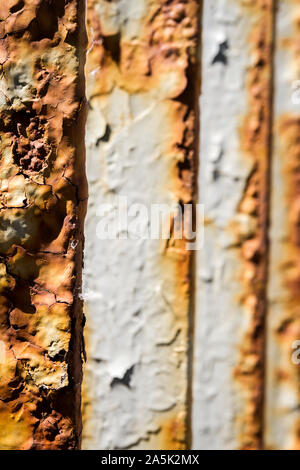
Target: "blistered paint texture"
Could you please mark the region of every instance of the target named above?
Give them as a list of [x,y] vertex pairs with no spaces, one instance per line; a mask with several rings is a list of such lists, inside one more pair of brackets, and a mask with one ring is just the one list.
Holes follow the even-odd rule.
[[193,446],[197,449],[257,449],[262,447],[264,382],[264,351],[266,300],[267,262],[268,182],[271,95],[273,2],[268,0],[247,1],[237,0],[212,2],[208,0],[204,2],[202,37],[202,82],[199,181],[199,201],[205,205],[205,235],[204,248],[197,253],[196,302],[193,393]]
[[300,148],[299,144],[300,126],[299,84],[300,62],[299,48],[300,32],[299,26],[300,18],[299,1],[278,1],[278,10],[276,18],[276,40],[274,70],[274,116],[273,143],[271,227],[270,235],[271,247],[270,256],[268,329],[266,363],[267,374],[266,389],[266,447],[270,449],[300,449],[300,415],[299,411],[300,389],[299,358],[300,320],[300,277],[299,262],[300,258],[299,237],[300,192],[299,181],[299,162]]
[[0,449],[73,449],[78,447],[80,437],[81,326],[82,322],[81,303],[78,299],[80,284],[82,241],[82,226],[86,194],[84,181],[83,122],[84,97],[82,53],[84,47],[83,30],[84,13],[82,1],[8,0],[0,4],[0,318],[1,339],[0,344]]
[[86,70],[88,101],[89,106],[86,137],[89,190],[89,205],[86,223],[85,282],[83,293],[87,319],[86,337],[88,358],[85,372],[83,449],[127,449],[131,448],[182,449],[187,446],[188,343],[190,291],[190,255],[183,240],[168,240],[125,239],[135,234],[129,230],[118,234],[118,240],[104,240],[101,222],[105,214],[112,227],[116,216],[111,208],[105,209],[104,204],[110,204],[117,209],[119,197],[127,197],[130,223],[134,224],[142,209],[139,205],[186,203],[192,202],[197,117],[195,110],[197,103],[195,96],[197,76],[196,46],[198,34],[197,27],[199,19],[198,2],[194,0],[123,0],[117,1],[87,0],[87,23],[89,42]]

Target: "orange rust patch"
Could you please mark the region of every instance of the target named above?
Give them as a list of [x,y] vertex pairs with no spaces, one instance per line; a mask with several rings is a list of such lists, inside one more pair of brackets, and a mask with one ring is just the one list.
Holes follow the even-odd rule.
[[75,0],[70,2],[35,0],[9,0],[0,6],[0,185],[0,322],[1,340],[5,346],[5,353],[0,362],[0,430],[0,449],[73,449],[78,447],[80,439],[80,403],[82,311],[76,294],[80,286],[83,241],[82,230],[85,207],[86,188],[84,178],[83,123],[83,60],[84,39],[82,19],[84,2]]
[[239,212],[250,217],[253,221],[254,230],[241,244],[241,255],[244,262],[244,282],[245,288],[242,298],[242,302],[251,316],[250,324],[247,332],[240,347],[240,359],[234,374],[241,387],[244,398],[244,413],[239,418],[241,426],[240,447],[244,449],[260,449],[263,445],[263,411],[264,389],[264,357],[265,335],[266,295],[268,252],[268,245],[267,236],[269,203],[268,199],[269,187],[269,145],[271,121],[270,115],[271,109],[272,37],[274,2],[270,0],[262,0],[241,3],[247,7],[247,13],[253,17],[254,25],[249,38],[253,62],[247,73],[247,83],[249,112],[244,118],[241,130],[241,149],[244,154],[253,161],[253,168],[246,187],[243,198],[240,203]]
[[185,1],[177,0],[156,0],[150,4],[144,17],[141,21],[138,39],[130,40],[124,38],[119,28],[115,27],[108,28],[95,12],[96,10],[97,0],[89,0],[87,8],[87,25],[89,37],[89,43],[87,67],[86,71],[88,77],[93,72],[92,85],[92,96],[110,92],[115,84],[131,93],[147,91],[160,88],[167,78],[168,90],[166,90],[170,97],[176,97],[186,89],[187,82],[186,71],[191,57],[195,55],[195,46],[197,42],[198,22],[198,2],[194,0]]
[[[295,340],[299,340],[300,336],[300,227],[300,213],[299,209],[300,199],[300,142],[299,138],[300,132],[300,117],[292,114],[286,114],[281,116],[278,122],[278,132],[281,146],[280,153],[282,159],[285,189],[286,225],[288,228],[288,236],[285,242],[283,255],[285,261],[278,266],[282,287],[287,294],[284,299],[284,313],[277,327],[276,334],[276,338],[280,344],[283,352],[290,362],[291,346]],[[300,370],[299,366],[293,366],[294,373],[289,382],[293,382],[293,386],[298,391],[300,400]],[[295,429],[295,436],[294,449],[300,449],[299,429]]]
[[187,431],[186,426],[186,420],[185,413],[179,413],[160,422],[160,428],[159,439],[160,445],[159,450],[183,450],[187,449],[186,436]]

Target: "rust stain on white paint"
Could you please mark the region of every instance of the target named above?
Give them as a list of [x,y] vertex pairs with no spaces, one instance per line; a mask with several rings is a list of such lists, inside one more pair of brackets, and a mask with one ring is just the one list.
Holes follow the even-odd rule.
[[190,287],[189,271],[190,255],[186,252],[184,243],[162,242],[158,240],[98,240],[96,235],[97,209],[103,203],[117,204],[119,196],[127,196],[128,205],[141,203],[146,205],[184,203],[192,202],[193,196],[194,150],[196,117],[192,92],[191,101],[184,95],[187,88],[195,90],[195,83],[190,82],[189,71],[196,68],[196,50],[198,27],[198,1],[181,1],[151,0],[110,2],[89,0],[87,7],[89,46],[86,71],[89,108],[87,127],[87,163],[90,192],[89,208],[86,226],[87,239],[85,265],[88,359],[85,375],[86,396],[83,447],[103,449],[123,448],[184,449],[187,445],[188,342]]

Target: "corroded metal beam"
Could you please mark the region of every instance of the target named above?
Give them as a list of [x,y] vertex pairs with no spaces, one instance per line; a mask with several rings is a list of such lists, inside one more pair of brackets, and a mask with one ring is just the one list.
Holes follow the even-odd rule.
[[0,449],[73,449],[79,446],[81,430],[80,405],[82,312],[78,294],[80,288],[83,238],[82,233],[86,193],[84,174],[84,88],[83,65],[84,37],[84,0],[59,1],[55,0],[8,0],[0,4],[0,272]]
[[264,378],[264,353],[268,248],[267,236],[268,216],[269,169],[272,74],[272,34],[274,2],[270,0],[242,1],[208,1],[204,2],[202,37],[203,41],[199,192],[199,201],[205,205],[205,243],[197,258],[195,355],[194,360],[194,407],[193,416],[194,446],[198,449],[239,449],[256,449],[262,447],[263,426]]
[[84,448],[108,449],[123,448],[184,449],[187,445],[188,358],[189,341],[188,337],[190,301],[190,253],[186,249],[184,240],[169,241],[124,239],[112,240],[98,240],[96,233],[100,214],[96,212],[104,204],[111,204],[117,208],[119,196],[127,197],[128,206],[141,203],[149,207],[153,204],[190,203],[193,198],[195,166],[195,149],[197,137],[197,66],[196,47],[198,39],[199,2],[195,0],[130,0],[115,2],[100,0],[88,0],[87,19],[89,42],[86,71],[89,109],[87,127],[87,166],[90,189],[89,210],[86,224],[87,242],[85,257],[85,266],[88,360],[85,377],[85,405]]
[[300,169],[299,165],[300,149],[299,143],[300,129],[300,107],[299,92],[300,60],[299,47],[300,35],[299,24],[300,18],[299,1],[278,1],[278,9],[276,17],[276,39],[274,73],[274,111],[272,180],[271,193],[272,194],[270,244],[269,301],[266,365],[267,374],[266,387],[266,416],[265,423],[266,447],[270,449],[300,449],[300,414],[299,410],[300,396],[300,382],[299,365],[296,355],[293,363],[293,353],[300,339],[300,253],[299,242],[300,188]]
[[[300,16],[298,0],[116,0],[25,0],[7,0],[0,5],[0,449],[78,449],[81,441],[80,392],[83,318],[81,298],[85,299],[87,321],[87,361],[84,388],[84,449],[184,449],[192,446],[197,449],[299,449],[299,355],[293,353],[300,343],[299,198],[300,68],[299,64]],[[140,226],[143,210],[154,204],[182,207],[197,201],[205,206],[204,246],[193,256],[184,239],[176,239],[174,213],[170,217],[172,233],[170,240],[153,239],[146,227]],[[85,6],[87,10],[88,45],[86,71],[88,102],[86,142],[90,200],[86,223],[85,284],[80,296],[85,205],[87,197],[84,162],[85,88]],[[103,240],[103,210],[108,212],[107,222],[121,231]],[[126,211],[130,223],[117,228],[118,210]],[[200,74],[202,83],[201,99],[198,105]]]

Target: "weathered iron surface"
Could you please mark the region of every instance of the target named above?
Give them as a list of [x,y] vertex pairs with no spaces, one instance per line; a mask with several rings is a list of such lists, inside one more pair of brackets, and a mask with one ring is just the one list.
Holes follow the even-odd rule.
[[271,214],[269,287],[269,301],[266,360],[267,379],[266,386],[265,442],[268,449],[300,449],[299,431],[300,419],[299,405],[300,395],[300,368],[295,349],[299,350],[300,328],[300,250],[299,246],[300,172],[300,148],[299,144],[300,128],[300,108],[299,93],[300,59],[299,49],[300,31],[299,26],[300,18],[299,1],[277,1],[275,62],[274,71],[274,109],[272,181],[271,190],[272,199]]
[[271,93],[273,2],[268,0],[215,2],[204,1],[203,26],[202,34],[203,42],[200,150],[199,201],[204,203],[206,220],[204,249],[198,252],[197,260],[196,325],[194,367],[194,403],[193,416],[194,446],[198,449],[257,449],[262,447],[264,382],[264,353],[267,269],[268,188]]
[[[299,347],[300,335],[299,312],[299,135],[300,129],[299,2],[295,0],[129,1],[108,2],[91,0],[88,5],[89,46],[87,76],[90,109],[87,134],[88,162],[91,197],[87,227],[90,240],[86,252],[87,268],[88,360],[86,380],[86,427],[84,445],[88,448],[185,448],[192,429],[192,446],[197,449],[299,449]],[[205,241],[193,264],[184,243],[170,242],[164,245],[154,241],[99,241],[96,236],[97,208],[103,202],[117,203],[118,195],[128,196],[128,203],[179,202],[184,203],[192,201],[196,173],[198,180],[198,201],[205,206]],[[201,52],[201,88],[200,113],[196,108],[198,77],[195,55],[197,44]],[[194,163],[197,143],[197,118],[201,122],[199,166]],[[188,310],[195,323],[195,333],[192,339],[192,321],[188,322]],[[197,21],[202,23],[201,38],[197,31]],[[188,374],[188,364],[192,355],[192,366]],[[187,344],[193,340],[194,352]],[[188,417],[187,406],[193,411]],[[192,383],[193,395],[188,394]]]
[[[299,449],[300,270],[299,265],[300,159],[300,13],[298,0],[86,0],[2,0],[0,13],[0,449],[77,449],[81,440],[80,395],[83,315],[81,302],[85,298],[87,359],[84,388],[83,449],[186,449]],[[187,250],[186,240],[176,240],[174,216],[170,240],[149,239],[148,222],[142,226],[140,216],[154,204],[188,204],[196,201],[205,205],[204,247],[194,254]],[[90,199],[87,217],[84,288],[80,296],[84,214],[87,195],[84,162],[84,112],[85,6],[88,38],[86,73],[88,112],[86,139]],[[105,241],[102,221],[114,228],[125,197],[130,224]],[[200,106],[198,102],[200,74],[202,83]]]
[[[90,189],[89,207],[86,224],[87,242],[85,254],[85,283],[84,296],[86,300],[88,359],[85,375],[84,439],[83,448],[109,449],[122,448],[184,449],[187,445],[188,357],[189,343],[188,339],[190,292],[190,256],[183,241],[171,241],[125,239],[129,233],[121,233],[118,240],[99,240],[97,233],[101,205],[109,203],[117,208],[119,196],[127,197],[128,207],[141,203],[150,208],[151,204],[190,203],[193,198],[193,185],[197,119],[196,106],[197,68],[196,47],[198,35],[199,2],[192,0],[130,0],[115,2],[100,0],[87,0],[87,24],[89,39],[86,72],[89,108],[87,127],[87,166]],[[142,210],[136,206],[131,222]]]
[[84,20],[83,1],[8,0],[0,4],[0,289],[0,449],[73,449],[79,446],[81,429],[80,416],[81,348],[82,315],[78,292],[80,285],[82,238],[85,192],[83,137],[84,81],[83,76]]

